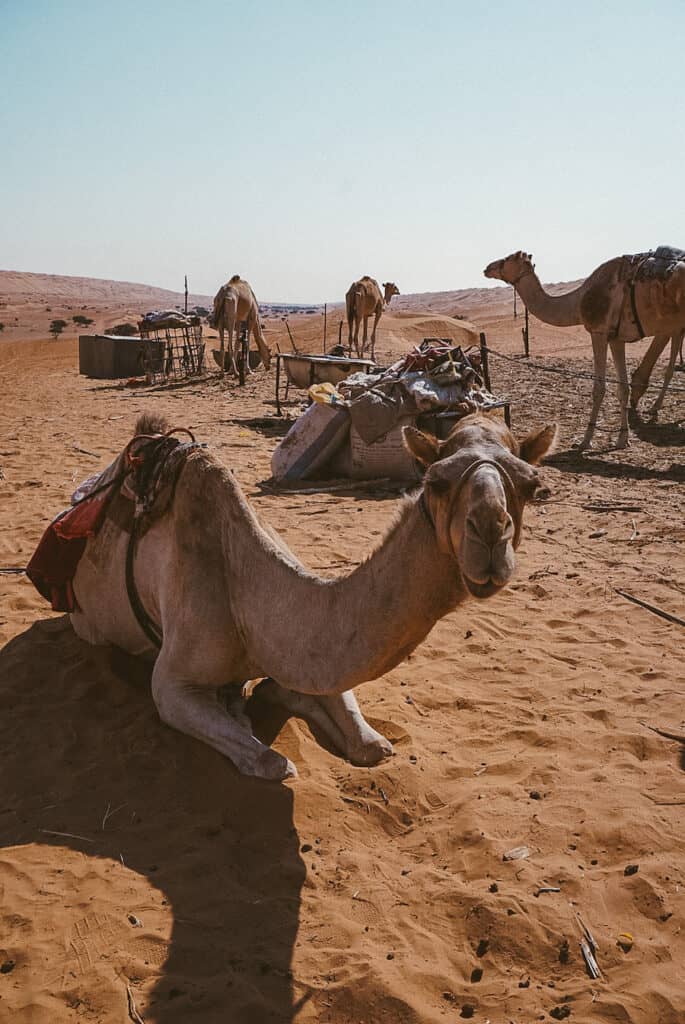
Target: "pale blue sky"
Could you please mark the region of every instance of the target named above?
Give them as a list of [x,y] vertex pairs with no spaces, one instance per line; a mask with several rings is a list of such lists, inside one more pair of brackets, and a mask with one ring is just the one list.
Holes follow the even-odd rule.
[[179,288],[187,271],[192,291],[211,292],[235,271],[250,279],[262,300],[340,301],[350,281],[363,273],[396,281],[403,292],[481,286],[484,264],[520,247],[533,252],[544,280],[576,279],[612,255],[669,243],[685,247],[685,4],[682,0],[518,3],[406,2],[275,2],[108,0],[0,0],[0,268],[105,277]]

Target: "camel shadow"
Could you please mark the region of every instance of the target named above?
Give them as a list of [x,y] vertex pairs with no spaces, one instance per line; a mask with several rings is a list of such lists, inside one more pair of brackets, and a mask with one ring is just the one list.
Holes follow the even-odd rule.
[[679,482],[685,482],[685,464],[673,463],[667,468],[662,469],[646,466],[638,466],[627,463],[609,460],[603,457],[605,453],[600,451],[582,454],[573,448],[566,451],[558,451],[545,462],[562,473],[571,473],[575,475],[590,475],[609,479],[642,480],[653,480]]
[[[188,1021],[289,1024],[309,995],[295,989],[290,970],[305,872],[293,819],[293,792],[289,787],[241,777],[227,761],[208,748],[161,725],[149,693],[149,667],[134,659],[81,643],[65,618],[39,621],[0,650],[0,705],[2,709],[0,834],[4,868],[19,875],[27,858],[37,862],[31,901],[20,912],[43,942],[46,931],[42,886],[49,875],[56,880],[56,900],[63,909],[50,951],[54,956],[54,982],[36,983],[43,964],[21,932],[3,936],[3,954],[17,963],[11,977],[22,999],[56,1000],[55,1008],[100,1009],[102,1021],[126,1017],[127,983],[147,1020],[170,1024]],[[88,874],[74,878],[73,861],[86,862]]]
[[638,438],[656,447],[682,447],[685,443],[685,429],[681,425],[682,421],[678,420],[667,422],[657,422],[641,418],[639,412],[630,409],[629,416],[629,425],[631,429]]

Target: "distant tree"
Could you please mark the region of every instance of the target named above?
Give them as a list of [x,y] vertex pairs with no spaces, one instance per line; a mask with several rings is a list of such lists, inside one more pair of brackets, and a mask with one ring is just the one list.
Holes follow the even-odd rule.
[[80,326],[88,326],[94,323],[94,320],[83,315],[78,314],[72,317],[73,322]]
[[4,330],[5,326],[5,324],[1,322],[0,323],[0,332],[2,332]]
[[68,326],[67,321],[60,319],[55,319],[51,321],[49,330],[55,340],[62,333],[64,329]]
[[202,306],[194,306],[194,313],[201,317],[207,317],[209,314],[209,310]]
[[131,323],[120,323],[110,328],[107,333],[111,335],[126,336],[130,337],[138,335],[138,329],[136,325]]

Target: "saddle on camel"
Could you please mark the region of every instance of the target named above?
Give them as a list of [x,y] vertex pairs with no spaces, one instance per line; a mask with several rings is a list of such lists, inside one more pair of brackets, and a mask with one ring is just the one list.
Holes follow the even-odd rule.
[[424,469],[423,485],[407,497],[378,547],[349,574],[322,579],[303,566],[277,534],[261,525],[230,470],[186,431],[172,430],[162,418],[141,417],[132,440],[105,473],[81,487],[75,507],[50,525],[29,566],[30,577],[57,610],[68,610],[76,633],[91,644],[110,644],[153,660],[152,695],[163,722],[214,747],[245,774],[278,780],[297,774],[292,762],[254,737],[242,694],[245,682],[257,680],[256,695],[314,723],[352,763],[372,765],[393,752],[390,742],[365,721],[352,688],[385,674],[415,650],[437,621],[470,596],[485,599],[499,592],[513,576],[525,505],[541,482],[534,467],[555,445],[556,424],[544,426],[518,442],[500,420],[475,413],[462,419],[444,442],[407,426],[404,443]]

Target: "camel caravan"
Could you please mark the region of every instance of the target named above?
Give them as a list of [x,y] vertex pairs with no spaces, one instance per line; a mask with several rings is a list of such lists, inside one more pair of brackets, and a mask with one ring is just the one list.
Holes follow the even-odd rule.
[[[437,622],[469,598],[487,600],[499,593],[514,577],[525,507],[541,484],[535,467],[554,450],[558,426],[550,422],[517,440],[498,415],[467,403],[445,438],[410,425],[401,426],[402,443],[418,474],[379,545],[352,571],[332,579],[319,577],[299,561],[276,532],[262,525],[233,474],[207,445],[155,415],[140,417],[131,440],[108,468],[78,488],[71,507],[49,524],[26,573],[55,610],[69,612],[76,635],[93,645],[113,645],[153,662],[152,695],[162,721],[220,751],[241,773],[277,781],[297,775],[293,763],[255,737],[245,708],[248,683],[261,698],[313,723],[351,763],[368,767],[391,755],[391,743],[364,720],[354,689],[387,673],[411,654]],[[628,398],[625,345],[651,333],[655,339],[633,378],[633,403],[639,399],[659,353],[671,339],[670,373],[685,329],[685,252],[663,248],[652,253],[619,257],[602,264],[574,291],[553,297],[543,289],[530,255],[520,251],[488,265],[484,276],[512,284],[533,314],[549,325],[584,325],[592,340],[595,374],[591,415],[581,447],[590,446],[604,395],[607,349],[618,372],[621,413],[618,448],[628,444]],[[261,329],[258,304],[251,286],[236,274],[217,292],[212,319],[221,336],[221,368],[236,372],[236,327],[243,321],[253,336],[266,370],[271,357]],[[364,276],[346,292],[350,346],[365,353],[368,320],[372,315],[371,356],[375,353],[376,328],[384,308],[399,289]],[[418,348],[407,357],[425,366],[426,353]],[[451,351],[445,353],[455,379],[466,380],[465,370],[456,375]]]

